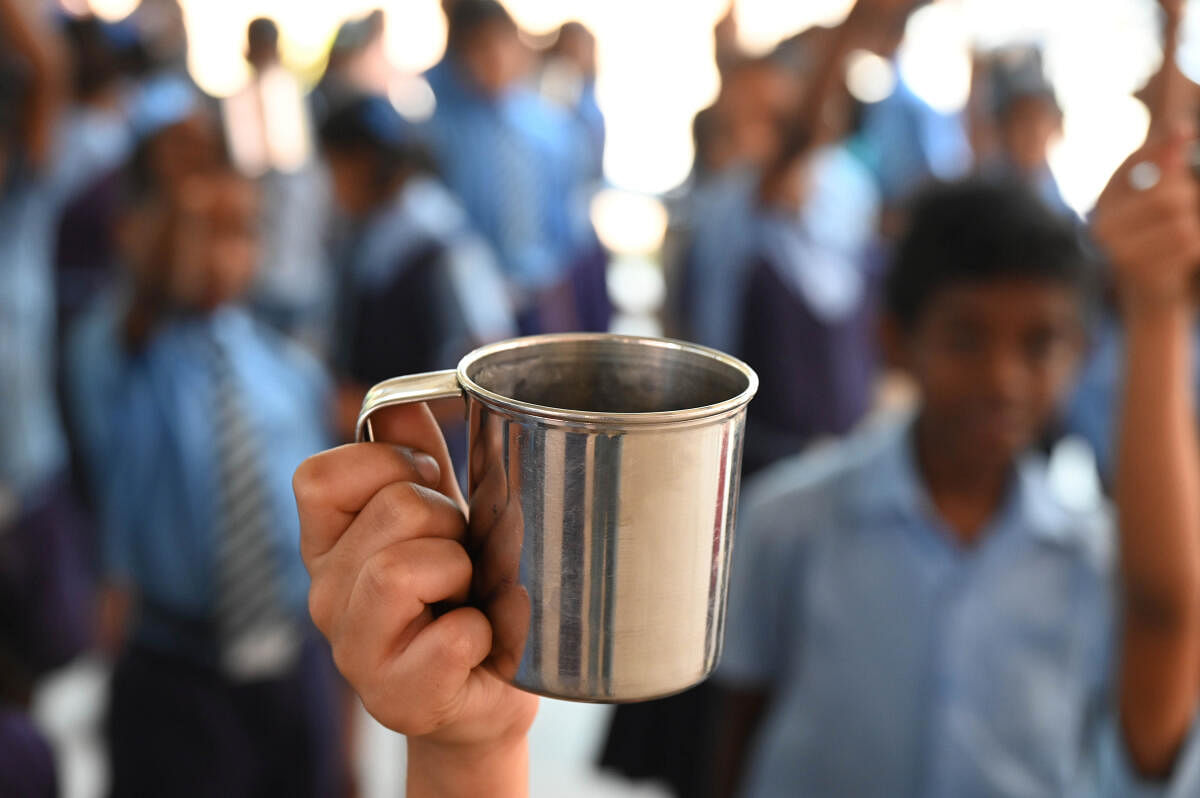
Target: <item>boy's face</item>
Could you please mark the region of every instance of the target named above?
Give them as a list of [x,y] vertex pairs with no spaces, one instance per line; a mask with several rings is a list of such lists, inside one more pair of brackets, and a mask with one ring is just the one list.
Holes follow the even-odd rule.
[[515,29],[501,22],[492,22],[483,26],[469,35],[457,56],[469,82],[479,91],[489,97],[497,97],[522,78],[527,66],[527,55]]
[[902,330],[893,322],[888,323],[888,344],[892,354],[913,374],[922,392],[925,427],[935,432],[938,445],[954,447],[956,454],[988,467],[1005,467],[1020,453],[1035,442],[1070,385],[1082,345],[1082,309],[1077,290],[1068,285],[1046,281],[1008,278],[996,281],[950,285],[933,295],[912,328]]
[[209,173],[217,169],[221,154],[221,145],[218,132],[210,119],[202,113],[197,113],[170,126],[156,134],[149,151],[150,167],[158,183],[169,191],[177,191],[191,176]]
[[735,159],[753,164],[764,164],[776,156],[780,146],[780,122],[791,118],[796,109],[796,99],[799,95],[799,82],[783,69],[765,64],[757,64],[734,71],[717,101],[717,106],[730,134]]
[[196,307],[208,312],[225,303],[239,299],[247,290],[254,276],[258,258],[258,226],[259,208],[257,191],[252,183],[236,175],[222,175],[207,179],[199,199],[191,209],[198,234],[188,242],[195,248],[191,254],[200,262],[199,286],[196,295]]
[[1026,97],[1014,101],[1000,127],[1002,142],[1008,156],[1016,167],[1024,172],[1029,173],[1041,168],[1046,163],[1049,145],[1061,132],[1061,118],[1056,108],[1046,98]]
[[128,265],[139,282],[154,286],[177,307],[193,311],[209,312],[244,295],[254,275],[258,256],[258,196],[253,184],[237,175],[220,174],[189,178],[178,192],[148,202],[146,207],[132,211],[123,222],[118,236]]

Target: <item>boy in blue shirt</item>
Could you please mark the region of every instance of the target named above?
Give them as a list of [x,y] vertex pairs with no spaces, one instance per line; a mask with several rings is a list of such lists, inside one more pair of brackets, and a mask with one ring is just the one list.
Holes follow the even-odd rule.
[[447,56],[427,75],[437,100],[436,112],[427,124],[426,136],[446,185],[459,197],[474,227],[494,249],[509,285],[523,334],[577,329],[580,322],[570,274],[582,251],[595,242],[589,224],[572,211],[587,160],[586,149],[566,114],[551,106],[524,84],[529,57],[510,14],[496,0],[458,0],[448,12]]
[[125,210],[116,237],[129,273],[125,293],[102,302],[77,328],[70,347],[70,390],[102,523],[107,622],[102,641],[119,654],[112,681],[107,726],[113,795],[266,796],[335,796],[337,744],[332,669],[305,616],[308,581],[297,553],[298,528],[289,490],[290,474],[302,458],[328,444],[329,396],[324,376],[314,361],[254,320],[236,303],[248,287],[256,260],[257,196],[251,183],[220,167],[189,175],[172,189],[153,171],[146,155],[176,128],[168,128],[144,143],[125,182]]
[[[912,371],[924,399],[915,419],[883,423],[821,453],[784,462],[746,492],[736,551],[721,681],[739,695],[731,710],[730,745],[754,741],[741,783],[744,795],[813,794],[878,795],[1065,794],[1089,718],[1098,714],[1108,633],[1107,551],[1100,512],[1074,513],[1060,506],[1040,466],[1022,456],[1070,380],[1081,327],[1079,292],[1084,262],[1070,232],[1049,218],[1033,196],[1016,186],[973,182],[935,189],[918,202],[887,283],[887,343],[893,360]],[[737,750],[725,752],[736,770]]]
[[[1014,796],[1151,793],[1131,765],[1114,704],[1115,658],[1122,637],[1128,647],[1136,608],[1118,604],[1112,590],[1117,557],[1104,507],[1073,507],[1029,450],[1070,383],[1082,330],[1080,290],[1085,264],[1068,223],[1057,221],[1029,190],[1014,184],[970,182],[933,189],[918,202],[888,281],[886,338],[891,357],[914,375],[924,397],[915,417],[881,422],[833,448],[783,463],[748,490],[735,559],[721,681],[738,691],[730,718],[729,777],[739,769],[738,746],[753,741],[739,779],[741,795]],[[1160,794],[1191,795],[1200,785],[1200,741],[1183,744],[1173,771],[1156,756],[1136,760],[1155,775],[1174,775]]]

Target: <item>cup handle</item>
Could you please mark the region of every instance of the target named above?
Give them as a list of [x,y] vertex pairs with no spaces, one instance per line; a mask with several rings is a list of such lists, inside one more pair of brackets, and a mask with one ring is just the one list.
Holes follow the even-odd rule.
[[382,408],[395,405],[462,396],[462,390],[458,381],[456,369],[446,370],[392,378],[379,383],[372,387],[365,396],[356,424],[356,441],[374,441],[374,434],[371,425],[371,415]]

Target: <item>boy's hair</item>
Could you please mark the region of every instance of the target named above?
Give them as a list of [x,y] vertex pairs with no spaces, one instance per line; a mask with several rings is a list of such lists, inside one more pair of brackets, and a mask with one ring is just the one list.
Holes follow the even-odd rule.
[[930,185],[915,197],[909,209],[908,229],[899,242],[883,289],[887,313],[908,328],[916,324],[931,298],[944,288],[963,283],[983,283],[1006,279],[1025,279],[1065,284],[1077,290],[1084,300],[1090,269],[1078,233],[1070,221],[1052,211],[1027,185],[1014,179],[972,177],[960,181]]
[[[163,189],[159,176],[155,171],[152,161],[153,150],[159,140],[177,124],[182,123],[188,117],[184,117],[151,132],[138,140],[134,148],[121,168],[117,180],[116,205],[122,211],[127,211],[157,199]],[[206,104],[195,110],[205,124],[209,125],[218,143],[214,153],[215,157],[211,172],[234,171],[234,167],[222,129]]]
[[516,23],[506,9],[497,0],[457,0],[449,12],[448,21],[448,36],[447,49],[452,52],[461,52],[470,37],[478,31],[490,25],[498,24],[515,33],[517,29]]
[[374,95],[362,95],[339,106],[320,126],[318,136],[321,147],[327,152],[342,152],[367,155],[374,162],[375,172],[384,184],[403,171],[434,172],[432,160],[418,141],[415,127],[398,113],[387,98]]
[[1042,51],[1036,47],[1021,46],[998,50],[984,59],[985,74],[990,85],[990,100],[991,110],[996,120],[1003,124],[1009,122],[1014,107],[1021,101],[1032,100],[1043,102],[1051,113],[1061,116],[1061,109],[1053,86],[1045,74]]
[[279,33],[277,24],[271,19],[267,17],[259,17],[252,20],[247,26],[247,45],[252,50],[259,48],[269,48],[273,49],[278,45]]

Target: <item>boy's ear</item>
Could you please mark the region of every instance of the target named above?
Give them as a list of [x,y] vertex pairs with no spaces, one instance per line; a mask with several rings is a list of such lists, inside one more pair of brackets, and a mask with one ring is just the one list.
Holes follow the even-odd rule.
[[891,314],[886,312],[881,315],[877,328],[877,336],[879,348],[885,367],[890,370],[910,371],[909,355],[907,346],[908,332],[902,323]]

